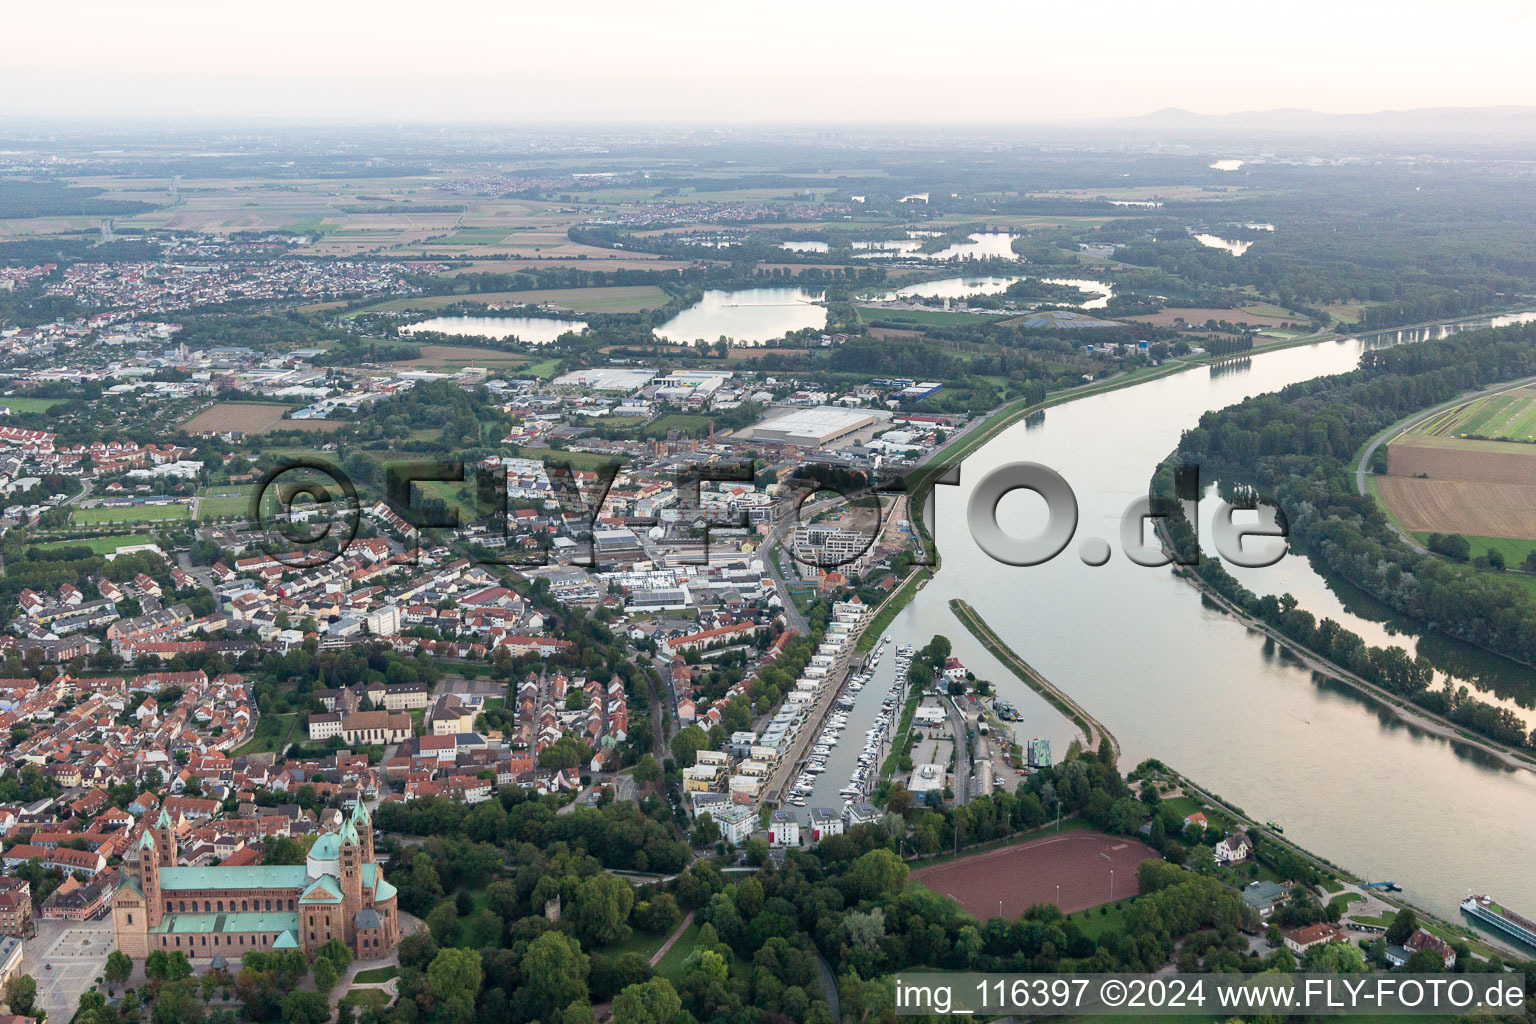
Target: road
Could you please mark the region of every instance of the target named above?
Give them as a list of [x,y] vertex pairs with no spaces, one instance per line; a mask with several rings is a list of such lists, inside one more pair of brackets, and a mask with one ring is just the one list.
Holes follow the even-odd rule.
[[945,704],[955,745],[954,799],[956,804],[963,805],[968,803],[972,768],[970,758],[970,744],[969,729],[965,716],[953,698],[947,696],[943,698]]

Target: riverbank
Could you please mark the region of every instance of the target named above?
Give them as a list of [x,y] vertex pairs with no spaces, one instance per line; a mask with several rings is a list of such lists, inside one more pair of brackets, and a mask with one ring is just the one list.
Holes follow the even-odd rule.
[[[1508,767],[1536,772],[1536,757],[1486,738],[1468,732],[1456,724],[1346,670],[1281,633],[1251,614],[1221,593],[1197,574],[1178,566],[1174,574],[1196,589],[1204,599],[1241,622],[1249,631],[1263,635],[1308,669],[1349,687],[1392,713],[1404,724],[1494,757]],[[1158,528],[1166,550],[1171,550],[1167,538]]]
[[1177,373],[1202,364],[1202,358],[1170,360],[1157,367],[1145,367],[1109,378],[1065,389],[1033,404],[1022,398],[1003,405],[989,413],[977,424],[970,426],[949,444],[932,452],[914,471],[908,479],[909,515],[916,536],[931,556],[929,563],[936,572],[940,565],[940,555],[925,519],[926,501],[936,480],[953,471],[957,472],[960,462],[1009,427],[1031,415],[1068,402],[1133,386]]
[[1076,725],[1084,735],[1088,750],[1095,751],[1107,738],[1118,762],[1121,752],[1119,742],[1110,731],[1077,702],[1031,666],[1007,646],[966,601],[954,599],[949,602],[950,609],[955,616],[989,653],[1013,672],[1017,677]]

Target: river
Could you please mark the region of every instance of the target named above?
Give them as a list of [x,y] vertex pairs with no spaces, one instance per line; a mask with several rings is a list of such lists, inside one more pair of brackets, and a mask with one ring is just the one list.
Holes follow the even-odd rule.
[[[1079,543],[1102,537],[1118,550],[1118,522],[1130,502],[1146,493],[1152,470],[1202,414],[1303,379],[1350,370],[1365,349],[1440,334],[1440,330],[1395,331],[1254,354],[1249,372],[1214,375],[1205,366],[1049,409],[1040,423],[1017,422],[964,461],[959,487],[938,487],[931,505],[944,567],[891,625],[893,641],[923,644],[936,632],[948,635],[959,658],[1023,712],[1015,737],[1050,737],[1058,760],[1074,733],[1070,725],[990,657],[948,611],[950,598],[966,598],[1019,654],[1087,707],[1119,737],[1125,769],[1156,756],[1259,820],[1274,819],[1303,847],[1372,879],[1394,879],[1414,901],[1452,919],[1467,889],[1491,894],[1525,914],[1536,912],[1536,877],[1528,868],[1536,854],[1536,773],[1502,768],[1486,757],[1402,724],[1342,686],[1316,680],[1232,619],[1205,606],[1199,594],[1167,570],[1136,567],[1117,550],[1106,566],[1091,568],[1078,557]],[[1081,517],[1074,540],[1058,558],[1042,566],[1018,569],[994,561],[973,542],[964,524],[969,493],[990,469],[1018,459],[1044,463],[1063,475],[1075,491]],[[999,503],[999,521],[1012,535],[1033,537],[1044,523],[1043,502],[1021,491]],[[1306,603],[1329,591],[1299,556],[1289,556],[1275,572],[1275,591],[1292,590]],[[849,724],[849,735],[859,737],[890,680],[890,651]],[[835,756],[826,775],[832,795],[848,776]],[[1215,505],[1207,500],[1200,509],[1204,533]],[[830,802],[819,787],[811,806]]]

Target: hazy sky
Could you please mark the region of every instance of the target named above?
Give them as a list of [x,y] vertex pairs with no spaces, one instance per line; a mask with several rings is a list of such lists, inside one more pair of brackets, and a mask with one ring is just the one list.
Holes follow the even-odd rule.
[[591,0],[537,4],[503,0],[52,0],[7,4],[5,61],[0,62],[0,114],[137,115],[268,115],[371,120],[549,120],[753,122],[1039,121],[1135,115],[1171,105],[1211,114],[1286,106],[1349,113],[1431,106],[1536,104],[1536,76],[1529,71],[1536,35],[1536,7],[1520,0],[1334,0],[1138,2],[830,0]]

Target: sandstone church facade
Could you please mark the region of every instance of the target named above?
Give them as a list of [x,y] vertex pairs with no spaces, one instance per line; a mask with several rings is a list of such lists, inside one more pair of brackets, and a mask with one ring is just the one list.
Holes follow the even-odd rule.
[[193,958],[223,957],[232,962],[250,950],[298,949],[310,954],[330,939],[340,939],[360,961],[387,957],[400,940],[397,893],[374,861],[372,818],[360,802],[337,830],[318,836],[303,865],[179,867],[173,825],[165,811],[139,841],[137,877],[128,877],[118,888],[112,903],[116,948],[140,960],[154,950],[181,951]]

